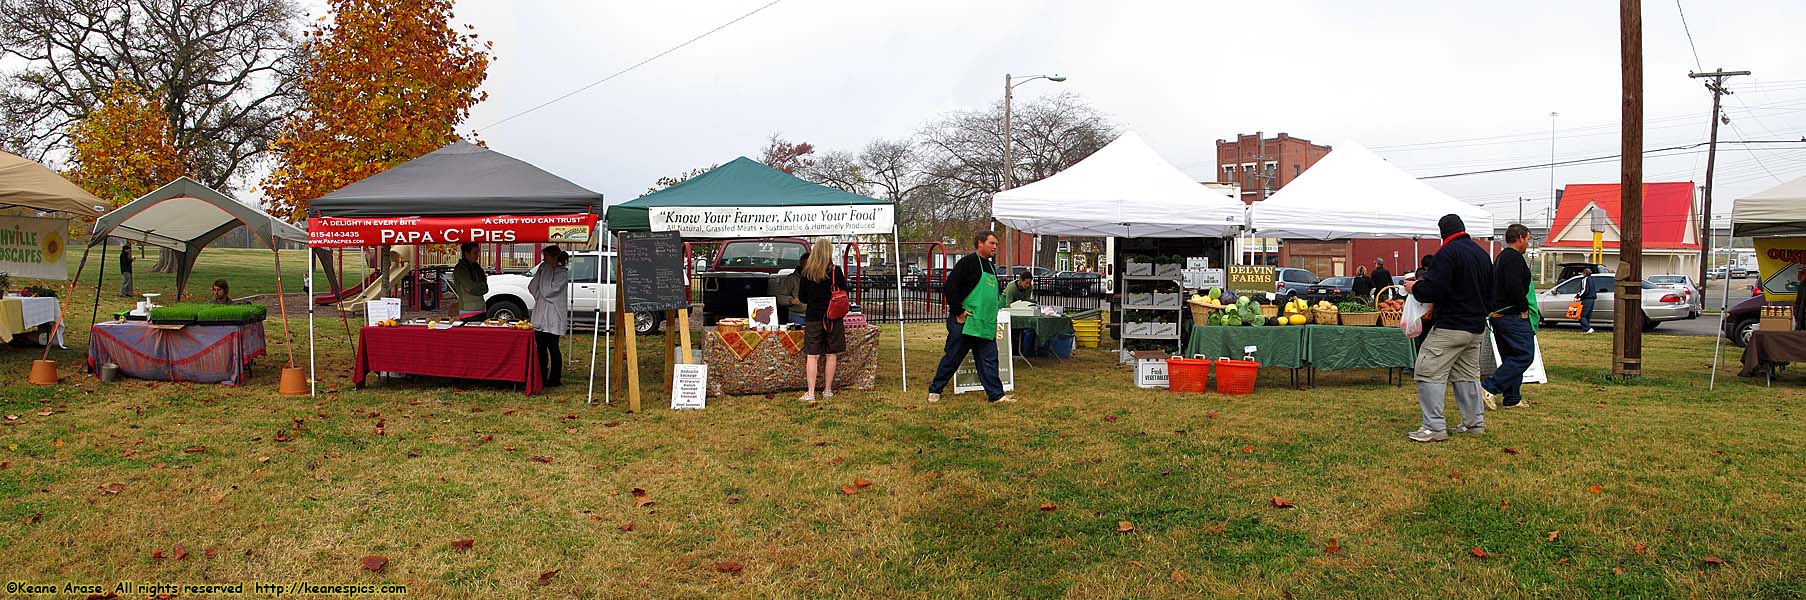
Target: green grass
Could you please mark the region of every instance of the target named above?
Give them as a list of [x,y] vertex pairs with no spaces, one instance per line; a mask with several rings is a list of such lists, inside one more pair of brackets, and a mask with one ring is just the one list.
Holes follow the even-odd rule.
[[[910,393],[900,392],[894,328],[886,328],[879,390],[844,393],[814,408],[780,397],[710,398],[707,411],[669,412],[659,386],[648,382],[645,412],[584,403],[581,383],[530,399],[502,386],[412,380],[352,391],[344,332],[329,309],[318,327],[322,397],[277,397],[273,364],[284,352],[278,316],[267,322],[272,356],[242,388],[132,381],[102,386],[77,370],[87,323],[77,316],[68,351],[53,351],[68,381],[46,389],[22,384],[35,349],[0,353],[10,377],[1,394],[0,454],[0,548],[7,580],[401,582],[417,597],[1294,597],[1805,597],[1806,448],[1799,375],[1789,374],[1771,390],[1722,372],[1717,392],[1705,391],[1711,339],[1646,336],[1646,376],[1632,384],[1610,382],[1610,336],[1547,332],[1541,339],[1554,383],[1527,388],[1533,408],[1488,414],[1488,435],[1425,446],[1404,441],[1419,419],[1410,388],[1386,386],[1378,372],[1322,373],[1314,390],[1286,390],[1284,373],[1267,373],[1254,396],[1180,396],[1129,387],[1133,375],[1096,351],[1018,371],[1022,403],[991,407],[964,395],[926,406],[921,387],[941,345],[937,326],[909,328]],[[268,253],[209,251],[196,281],[230,272],[238,295],[270,288]],[[380,575],[362,571],[356,560],[371,553],[391,559]],[[151,558],[179,544],[192,554],[183,560]],[[854,496],[838,491],[858,477],[875,483]],[[295,320],[296,354],[306,356],[304,320]],[[656,503],[636,509],[633,488],[644,488]],[[92,302],[91,287],[71,304],[72,316]],[[716,571],[727,560],[745,565],[738,575]],[[654,382],[661,369],[650,359],[641,372]],[[97,491],[109,482],[125,484],[117,496]],[[103,308],[122,308],[126,300],[103,296]],[[448,546],[463,537],[476,540],[469,551]],[[541,588],[540,573],[560,571]]]

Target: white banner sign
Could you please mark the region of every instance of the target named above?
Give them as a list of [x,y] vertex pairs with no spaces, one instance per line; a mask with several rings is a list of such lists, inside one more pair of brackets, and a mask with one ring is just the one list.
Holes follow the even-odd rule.
[[887,234],[892,232],[894,223],[893,207],[888,205],[840,205],[833,206],[753,207],[652,207],[648,209],[649,226],[653,232],[676,231],[686,238],[744,238],[784,236]]
[[67,241],[68,221],[59,219],[24,217],[0,217],[0,272],[4,272],[15,278],[29,278],[59,280],[68,280],[68,274],[64,258]]

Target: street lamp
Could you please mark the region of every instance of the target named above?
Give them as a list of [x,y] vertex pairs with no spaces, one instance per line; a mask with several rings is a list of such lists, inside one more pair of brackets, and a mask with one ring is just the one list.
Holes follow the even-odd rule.
[[[1005,74],[1003,131],[1003,140],[1000,191],[1011,189],[1013,176],[1012,149],[1012,104],[1014,87],[1036,80],[1043,79],[1057,83],[1066,81],[1066,77],[1059,75],[1039,75],[1015,81],[1012,74]],[[1014,258],[1013,243],[1004,244],[1005,254],[1004,258],[1007,265]],[[1009,228],[1004,226],[1005,239],[1012,237]]]

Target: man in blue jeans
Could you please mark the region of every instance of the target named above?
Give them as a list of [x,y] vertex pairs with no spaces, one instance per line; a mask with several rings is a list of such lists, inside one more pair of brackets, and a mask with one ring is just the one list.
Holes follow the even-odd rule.
[[1489,321],[1501,362],[1493,374],[1481,382],[1487,408],[1513,408],[1524,406],[1521,391],[1523,375],[1533,361],[1535,345],[1535,333],[1530,320],[1533,305],[1529,270],[1524,255],[1529,243],[1529,230],[1521,224],[1513,224],[1507,228],[1505,236],[1507,247],[1498,254],[1493,270],[1493,295]]
[[1581,291],[1575,298],[1582,304],[1579,324],[1585,334],[1590,334],[1594,332],[1591,319],[1598,290],[1594,285],[1593,276],[1597,273],[1591,268],[1587,268],[1583,272]]
[[1016,402],[1013,396],[1005,394],[999,372],[997,345],[995,339],[996,317],[1000,304],[1001,292],[997,284],[995,258],[999,248],[998,238],[993,232],[983,231],[975,237],[975,252],[959,260],[948,276],[944,291],[949,309],[944,355],[929,386],[927,401],[931,403],[940,402],[941,393],[963,363],[968,353],[973,355],[980,380],[990,401],[997,403]]

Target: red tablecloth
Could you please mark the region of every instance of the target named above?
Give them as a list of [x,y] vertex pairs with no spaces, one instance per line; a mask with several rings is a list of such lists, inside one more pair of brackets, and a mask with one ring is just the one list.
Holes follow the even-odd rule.
[[249,362],[266,353],[264,328],[261,322],[239,325],[190,325],[177,329],[154,328],[142,321],[95,323],[91,329],[88,357],[89,369],[97,373],[100,365],[117,364],[122,375],[143,379],[184,382],[221,383],[235,386],[243,383]]
[[435,330],[425,326],[405,325],[397,327],[363,327],[360,331],[353,382],[360,388],[364,385],[367,373],[374,371],[451,378],[505,381],[523,383],[526,395],[536,394],[543,386],[534,331],[495,327],[464,326]]

